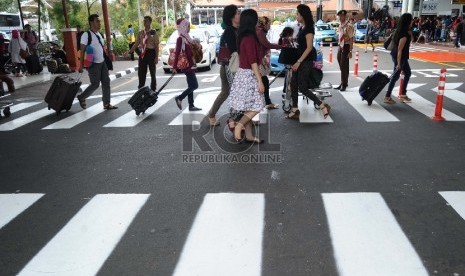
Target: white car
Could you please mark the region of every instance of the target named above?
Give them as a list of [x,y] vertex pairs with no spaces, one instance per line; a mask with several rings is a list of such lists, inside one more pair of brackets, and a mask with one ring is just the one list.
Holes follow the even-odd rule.
[[[203,29],[191,29],[189,34],[192,39],[199,39],[202,46],[203,54],[203,58],[201,62],[197,63],[197,68],[206,68],[211,71],[212,64],[216,61],[216,52],[214,40],[215,39],[211,38],[207,30]],[[170,73],[172,67],[168,63],[170,49],[175,49],[176,45],[176,41],[178,37],[178,32],[175,30],[169,38],[167,43],[163,47],[161,55],[162,66],[165,73]]]

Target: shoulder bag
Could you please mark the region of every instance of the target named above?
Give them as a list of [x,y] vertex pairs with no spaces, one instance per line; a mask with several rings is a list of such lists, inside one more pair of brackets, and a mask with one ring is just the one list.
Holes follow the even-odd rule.
[[[187,58],[187,56],[185,52],[185,43],[183,39],[182,42],[182,47],[178,57],[178,60],[176,68],[179,70],[184,70],[188,68],[189,66],[189,62]],[[168,64],[175,69],[174,62],[176,58],[176,49],[171,48],[170,51],[169,59],[168,60]]]

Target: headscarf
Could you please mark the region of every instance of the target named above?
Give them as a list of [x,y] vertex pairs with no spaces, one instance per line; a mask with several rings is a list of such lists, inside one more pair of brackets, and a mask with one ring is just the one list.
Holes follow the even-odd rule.
[[19,37],[19,31],[17,30],[12,30],[12,38],[14,39],[18,39]]
[[192,39],[189,34],[190,24],[186,19],[182,18],[181,18],[177,20],[177,28],[179,36],[182,37],[183,41],[188,44],[192,43]]

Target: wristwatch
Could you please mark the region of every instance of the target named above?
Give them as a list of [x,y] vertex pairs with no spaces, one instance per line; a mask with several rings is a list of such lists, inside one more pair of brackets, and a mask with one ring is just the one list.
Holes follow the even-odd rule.
[[297,63],[301,64],[299,63],[303,62],[299,59],[297,61]]

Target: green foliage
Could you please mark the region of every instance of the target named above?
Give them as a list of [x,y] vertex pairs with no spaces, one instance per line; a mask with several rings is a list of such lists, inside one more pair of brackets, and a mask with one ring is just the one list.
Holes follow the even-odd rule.
[[16,12],[18,11],[16,1],[12,0],[4,0],[0,1],[0,11],[9,12]]
[[162,34],[160,38],[160,41],[167,41],[170,35],[176,30],[176,26],[174,25],[170,25],[164,28],[164,32]]
[[129,51],[129,49],[128,42],[123,38],[119,38],[115,39],[112,39],[113,51],[116,55],[122,55],[125,53]]

